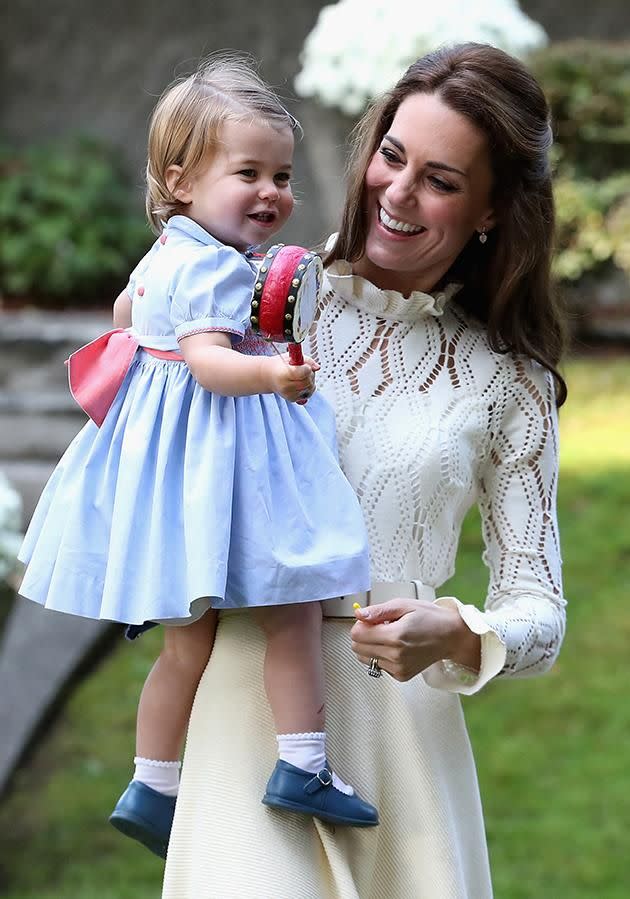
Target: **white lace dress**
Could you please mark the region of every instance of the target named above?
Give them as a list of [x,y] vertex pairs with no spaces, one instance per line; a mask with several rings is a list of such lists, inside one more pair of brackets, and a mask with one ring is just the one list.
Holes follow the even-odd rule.
[[468,508],[477,500],[481,511],[489,585],[487,596],[441,597],[438,602],[455,604],[468,624],[482,638],[482,668],[476,679],[445,660],[407,683],[367,677],[348,649],[350,621],[327,619],[324,626],[324,649],[328,682],[327,711],[331,761],[340,773],[380,808],[381,825],[371,830],[333,828],[304,818],[271,812],[259,803],[275,759],[273,726],[262,689],[263,641],[246,613],[224,615],[208,669],[200,685],[192,715],[163,894],[166,899],[485,899],[492,894],[476,773],[457,693],[476,693],[492,676],[524,676],[545,672],[555,660],[565,628],[555,504],[557,469],[557,425],[552,380],[545,370],[529,360],[491,352],[483,328],[466,316],[452,299],[453,288],[435,296],[382,291],[352,274],[346,262],[332,265],[317,330],[307,349],[322,365],[317,384],[336,408],[341,463],[360,499],[370,538],[374,581],[418,579],[437,589],[453,573],[461,523]]

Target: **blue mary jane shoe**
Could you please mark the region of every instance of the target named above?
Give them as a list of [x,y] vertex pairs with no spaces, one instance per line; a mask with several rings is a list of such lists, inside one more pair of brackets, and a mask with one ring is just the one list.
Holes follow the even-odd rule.
[[142,844],[155,854],[165,859],[175,810],[176,798],[167,796],[136,780],[132,780],[118,801],[109,821],[119,831]]
[[278,760],[267,786],[265,794],[262,800],[263,804],[276,808],[310,815],[330,823],[360,827],[376,826],[379,822],[377,809],[355,795],[349,796],[336,789],[332,783],[332,774],[328,766],[315,774],[302,770],[282,760]]

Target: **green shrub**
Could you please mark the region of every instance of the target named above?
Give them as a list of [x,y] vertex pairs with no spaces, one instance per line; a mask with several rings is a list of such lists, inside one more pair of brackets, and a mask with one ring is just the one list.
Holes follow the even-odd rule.
[[607,216],[606,225],[612,240],[613,252],[613,259],[618,268],[624,270],[630,279],[630,185],[623,199],[614,206]]
[[101,302],[110,300],[113,291],[120,289],[128,272],[152,241],[140,210],[140,203],[123,171],[115,151],[92,139],[75,139],[67,142],[36,146],[23,151],[0,149],[0,290],[4,296],[30,299],[36,302]]
[[560,280],[575,282],[588,272],[594,273],[613,262],[630,276],[630,170],[602,180],[578,178],[568,170],[558,174],[554,182],[557,222],[557,251],[554,262],[554,273]]
[[559,281],[576,283],[586,274],[600,275],[615,265],[630,274],[630,42],[620,43],[581,40],[554,44],[530,56],[529,63],[542,84],[551,107],[557,158],[557,173],[554,184],[557,213],[557,251],[553,267]]
[[619,43],[581,40],[553,44],[530,57],[529,63],[542,84],[551,107],[555,139],[562,149],[564,158],[575,170],[578,177],[608,177],[612,172],[630,169],[630,42]]

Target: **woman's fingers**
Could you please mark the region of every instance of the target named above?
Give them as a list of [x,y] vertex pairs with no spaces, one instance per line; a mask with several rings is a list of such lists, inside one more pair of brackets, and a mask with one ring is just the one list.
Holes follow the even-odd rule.
[[395,621],[408,614],[417,610],[419,605],[419,601],[414,599],[393,599],[383,603],[369,606],[370,607],[355,609],[355,615],[358,620],[368,622],[373,625],[388,622]]
[[[383,642],[375,639],[373,631],[377,628],[368,628],[369,640],[352,639],[351,646],[353,651],[362,663],[369,665],[372,658],[378,658],[380,667],[389,673],[394,674],[402,670],[403,658],[403,647],[394,641]],[[388,627],[383,624],[383,628]]]
[[357,657],[360,662],[367,667],[369,667],[373,659],[376,659],[381,670],[401,682],[407,681],[413,677],[416,672],[407,668],[402,660],[394,661],[387,657],[387,649],[385,646],[379,656],[378,652],[378,648],[374,646],[374,652],[370,655],[358,654]]
[[392,674],[391,667],[389,663],[382,659],[374,656],[370,657],[365,657],[359,656],[359,661],[366,666],[366,669],[370,667],[374,658],[376,658],[378,663],[379,668],[385,673]]
[[353,641],[367,646],[374,645],[394,645],[398,642],[400,635],[400,629],[395,622],[371,625],[367,624],[362,621],[357,621],[353,626],[350,633]]
[[360,660],[369,662],[371,658],[378,658],[384,670],[390,671],[399,664],[401,656],[401,647],[394,632],[396,628],[395,624],[369,625],[357,621],[351,631],[351,647]]
[[380,615],[399,615],[398,619],[389,623],[371,624],[363,620],[357,620],[351,630],[351,648],[361,660],[379,659],[380,666],[399,681],[406,681],[418,674],[439,659],[448,657],[442,636],[440,622],[435,616],[442,610],[427,602],[408,600],[394,600],[379,606],[369,607],[368,611],[378,609]]

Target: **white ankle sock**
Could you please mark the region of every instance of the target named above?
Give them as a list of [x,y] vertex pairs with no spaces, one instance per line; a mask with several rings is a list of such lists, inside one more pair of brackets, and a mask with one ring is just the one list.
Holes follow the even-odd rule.
[[133,779],[140,782],[164,795],[172,797],[177,796],[179,787],[179,774],[181,765],[180,761],[160,761],[138,757],[134,757],[135,770]]
[[[312,732],[277,735],[278,751],[279,758],[298,768],[315,774],[323,769],[326,764],[326,732]],[[353,795],[355,790],[344,782],[332,771],[333,786],[341,792],[347,795]]]

